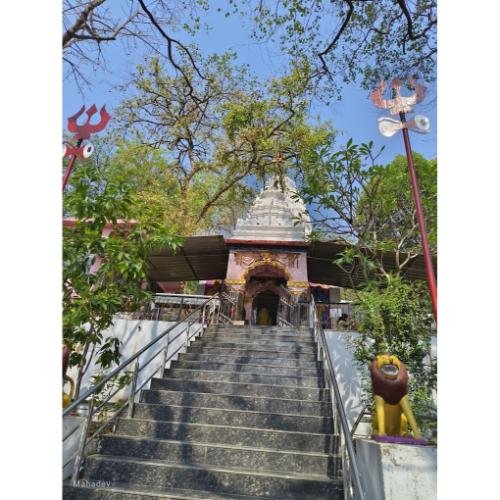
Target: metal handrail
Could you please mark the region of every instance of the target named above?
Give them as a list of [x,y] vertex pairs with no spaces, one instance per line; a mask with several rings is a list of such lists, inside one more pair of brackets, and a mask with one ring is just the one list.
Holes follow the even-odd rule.
[[337,381],[335,371],[322,326],[318,320],[316,312],[316,305],[313,297],[311,297],[310,308],[310,325],[313,330],[314,336],[318,345],[318,356],[321,356],[321,352],[326,360],[326,371],[329,376],[329,380],[334,392],[336,409],[340,421],[340,425],[344,439],[345,449],[343,449],[342,457],[344,464],[343,470],[344,478],[344,485],[346,485],[347,475],[345,456],[345,451],[347,451],[350,466],[349,470],[351,485],[354,489],[354,495],[357,500],[364,500],[365,496],[362,485],[353,442],[347,419],[346,414]]
[[[181,349],[188,346],[190,340],[200,332],[200,328],[195,328],[194,333],[190,335],[192,325],[201,323],[201,336],[210,324],[219,322],[221,299],[218,295],[214,295],[204,302],[195,310],[167,329],[160,335],[141,348],[138,352],[128,358],[96,384],[87,390],[64,410],[63,417],[70,415],[80,404],[88,402],[88,411],[87,416],[80,426],[73,429],[62,439],[64,443],[79,427],[83,426],[76,452],[64,463],[63,468],[74,459],[72,479],[73,485],[77,482],[80,470],[80,466],[84,458],[86,446],[99,436],[101,431],[109,427],[128,405],[128,417],[132,417],[135,397],[138,392],[158,373],[162,374],[165,366]],[[100,391],[110,382],[114,382],[116,375],[126,373],[125,369],[133,363],[134,365],[132,380],[129,384],[130,390],[127,400],[119,407],[109,419],[103,422],[95,432],[88,437],[93,415],[101,409],[105,409],[112,397],[126,387],[119,387],[108,395],[96,406],[96,398]],[[138,374],[160,355],[163,352],[163,359],[159,367],[151,373],[137,389]],[[139,357],[167,336],[167,342],[152,356],[140,366]],[[172,353],[168,355],[169,346],[185,333],[187,339]],[[169,339],[170,332],[182,325],[185,325],[173,339]]]
[[123,362],[96,385],[90,388],[81,396],[67,407],[63,413],[63,416],[66,416],[89,398],[93,394],[104,386],[108,382],[133,361],[136,359],[170,332],[181,324],[187,322],[185,321],[206,306],[210,302],[214,300],[218,300],[218,296],[213,296],[202,304],[202,305],[187,316],[170,327],[159,336],[150,342],[136,353]]

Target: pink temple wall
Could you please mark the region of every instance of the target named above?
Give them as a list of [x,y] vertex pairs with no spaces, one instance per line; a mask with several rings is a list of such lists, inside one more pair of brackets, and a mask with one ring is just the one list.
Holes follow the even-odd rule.
[[[306,252],[293,252],[298,254],[297,267],[284,266],[290,275],[290,280],[303,282],[308,281],[307,270],[307,259]],[[241,279],[248,267],[247,265],[237,263],[235,257],[235,252],[230,250],[226,279]],[[286,252],[274,252],[270,250],[265,252],[273,254],[286,255]],[[238,251],[238,253],[263,253],[254,251],[250,252]]]

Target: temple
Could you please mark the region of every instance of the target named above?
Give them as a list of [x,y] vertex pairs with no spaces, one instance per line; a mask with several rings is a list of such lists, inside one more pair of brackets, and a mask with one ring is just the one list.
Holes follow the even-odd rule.
[[[238,306],[235,320],[251,324],[276,324],[279,300],[291,294],[298,300],[306,299],[311,289],[321,289],[319,285],[313,285],[309,282],[307,264],[307,250],[309,245],[306,241],[312,227],[310,219],[303,201],[295,196],[296,187],[292,179],[286,176],[281,181],[278,176],[274,176],[266,183],[245,217],[238,220],[232,237],[225,240],[229,253],[226,277],[224,281],[227,287],[238,300]],[[323,285],[326,292],[321,294],[324,299],[340,302],[340,295],[330,297],[328,291],[340,293],[338,287]],[[212,293],[209,283],[204,293]]]
[[[349,304],[341,301],[341,289],[351,287],[363,281],[362,272],[355,269],[349,276],[334,262],[349,245],[340,241],[309,241],[312,225],[304,203],[297,195],[295,183],[288,177],[272,176],[265,184],[245,216],[238,220],[232,234],[228,236],[198,236],[186,237],[182,246],[176,252],[169,248],[160,249],[149,256],[149,287],[155,293],[185,294],[185,282],[199,282],[197,293],[204,295],[211,295],[223,291],[235,303],[230,318],[235,324],[270,325],[279,324],[278,313],[279,304],[306,302],[313,296],[324,328],[332,328],[341,316],[350,313]],[[416,256],[403,271],[408,280],[425,280],[425,269],[423,256]],[[387,270],[395,269],[396,258],[394,252],[385,252],[380,255]],[[66,218],[63,225],[70,227],[75,223],[74,219]],[[113,230],[109,223],[103,232],[104,236]],[[118,221],[118,225],[131,224],[124,221]]]

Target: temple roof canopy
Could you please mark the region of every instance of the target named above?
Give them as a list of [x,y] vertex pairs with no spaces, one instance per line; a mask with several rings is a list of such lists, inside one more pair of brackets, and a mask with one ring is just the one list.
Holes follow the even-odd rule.
[[[183,246],[175,253],[168,248],[153,254],[149,257],[150,267],[150,278],[156,281],[193,281],[213,279],[225,280],[228,264],[229,248],[239,243],[245,243],[250,249],[252,245],[261,248],[267,245],[271,249],[281,242],[261,240],[251,242],[232,239],[225,241],[222,236],[212,236],[202,237],[187,237]],[[313,242],[309,244],[295,241],[290,243],[296,245],[300,244],[303,252],[307,250],[307,266],[308,278],[310,282],[350,288],[351,284],[348,276],[334,261],[349,245],[336,242]],[[406,268],[403,275],[407,280],[425,280],[425,268],[423,256],[419,254]],[[383,259],[385,267],[389,271],[396,268],[396,256],[394,252],[384,252]],[[361,284],[364,279],[360,271],[353,275],[353,280],[355,285]],[[287,242],[280,243],[285,247]],[[433,265],[436,269],[436,258]]]

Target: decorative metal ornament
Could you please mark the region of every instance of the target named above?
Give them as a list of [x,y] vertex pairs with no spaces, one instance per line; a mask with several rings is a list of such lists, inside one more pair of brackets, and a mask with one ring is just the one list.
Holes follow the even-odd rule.
[[397,115],[401,113],[412,112],[412,106],[422,101],[426,92],[426,87],[419,84],[411,77],[408,80],[409,86],[415,89],[415,92],[410,96],[401,96],[401,89],[403,82],[397,78],[393,79],[391,83],[393,98],[389,99],[384,99],[383,96],[386,86],[385,81],[382,80],[379,85],[370,95],[370,97],[374,105],[379,108],[388,109],[391,115]]
[[[68,118],[68,130],[74,134],[71,140],[85,139],[89,139],[91,134],[99,132],[105,128],[111,117],[106,111],[105,104],[100,111],[100,121],[95,124],[90,124],[90,121],[93,115],[97,112],[97,108],[94,103],[86,112],[84,106],[74,115]],[[81,125],[76,124],[78,119],[85,111],[87,119],[85,123]]]
[[391,115],[399,115],[400,121],[387,117],[379,117],[378,124],[380,133],[386,137],[392,137],[398,130],[402,131],[406,154],[409,174],[422,244],[428,286],[433,309],[434,318],[437,322],[437,284],[430,251],[417,177],[414,165],[409,135],[409,129],[421,133],[427,133],[430,128],[430,122],[428,118],[422,115],[416,115],[412,120],[406,121],[406,113],[412,111],[412,106],[420,102],[425,96],[426,88],[410,77],[408,80],[409,86],[416,91],[410,96],[401,96],[402,81],[396,78],[391,81],[392,99],[384,99],[383,95],[386,88],[384,80],[380,82],[379,86],[370,94],[370,98],[376,107],[389,110]]
[[[91,124],[90,121],[93,115],[97,113],[97,108],[94,104],[85,111],[85,106],[82,106],[78,112],[72,116],[68,118],[68,123],[67,130],[73,134],[71,141],[76,141],[76,143],[65,141],[63,145],[63,157],[72,157],[63,178],[63,191],[66,185],[73,167],[76,158],[85,159],[89,158],[94,153],[94,146],[88,140],[92,134],[102,131],[108,123],[111,117],[106,110],[105,105],[100,109],[100,119],[98,123]],[[78,125],[77,121],[84,112],[87,116],[86,122]],[[88,141],[82,145],[84,140]]]
[[382,117],[378,119],[378,127],[381,134],[386,137],[391,137],[398,131],[407,128],[413,131],[424,134],[429,132],[430,128],[430,121],[426,116],[420,115],[415,115],[415,117],[409,121],[405,122],[387,117]]

